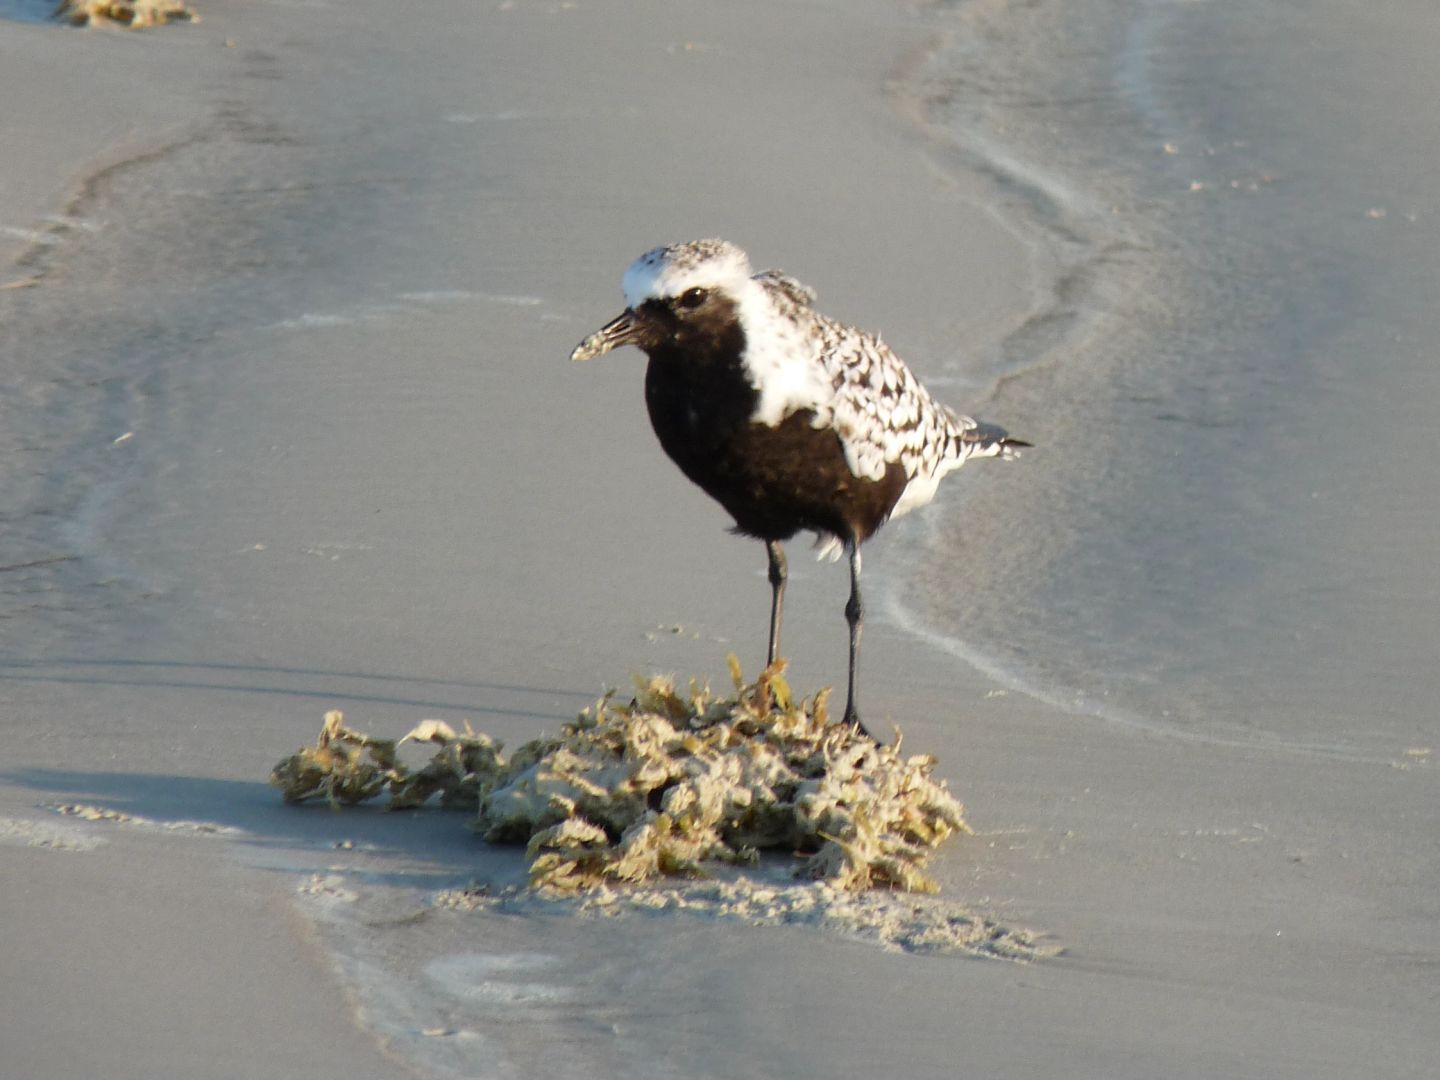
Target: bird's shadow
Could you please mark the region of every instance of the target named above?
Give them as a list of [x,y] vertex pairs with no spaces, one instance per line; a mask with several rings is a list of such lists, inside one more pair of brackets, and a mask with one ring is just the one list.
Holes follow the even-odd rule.
[[45,23],[52,22],[58,6],[58,0],[0,0],[0,20],[24,23]]
[[40,804],[62,813],[94,807],[113,815],[91,826],[195,837],[217,835],[248,850],[244,861],[272,871],[290,873],[323,867],[329,873],[347,872],[333,863],[343,851],[404,864],[387,872],[352,867],[369,881],[411,886],[448,886],[475,880],[524,879],[524,845],[489,846],[468,827],[474,812],[444,810],[435,806],[391,812],[376,803],[336,809],[321,801],[298,805],[284,804],[278,792],[266,783],[188,776],[34,768],[0,771],[0,784],[36,792]]
[[[418,875],[441,881],[522,873],[524,849],[485,845],[468,827],[470,814],[433,807],[385,811],[382,799],[337,811],[323,801],[288,806],[266,782],[187,775],[20,766],[0,772],[0,785],[36,792],[40,805],[57,809],[76,804],[108,812],[95,826],[167,831],[183,835],[218,833],[252,851],[260,864],[291,870],[308,853],[350,850],[402,859],[410,869],[395,872],[396,881],[414,885]],[[227,663],[154,660],[62,658],[0,661],[0,682],[272,695],[320,699],[328,703],[361,703],[503,717],[518,721],[542,720],[552,730],[573,719],[580,706],[594,702],[595,695],[572,690],[491,681],[421,677],[399,674]]]

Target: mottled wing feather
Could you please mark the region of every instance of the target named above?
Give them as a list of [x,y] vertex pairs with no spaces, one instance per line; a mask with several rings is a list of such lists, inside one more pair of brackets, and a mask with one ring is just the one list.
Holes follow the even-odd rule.
[[[879,337],[813,311],[814,291],[783,272],[768,269],[752,278],[763,288],[771,310],[768,330],[784,327],[765,340],[784,340],[789,358],[778,362],[765,353],[772,377],[783,371],[786,378],[772,382],[784,386],[783,416],[804,409],[813,410],[815,428],[831,427],[839,436],[851,471],[858,477],[881,482],[892,464],[900,463],[908,482],[890,516],[895,517],[931,500],[941,477],[973,456],[1011,456],[1011,445],[1026,445],[1007,438],[1005,431],[957,413],[933,399],[899,357]],[[823,551],[832,557],[839,552],[838,538],[821,537]],[[796,367],[813,373],[803,378]],[[773,411],[777,423],[783,411]],[[760,351],[752,362],[759,366]]]
[[754,275],[754,280],[763,285],[780,310],[810,309],[818,297],[816,292],[793,277],[779,270],[769,269]]
[[981,427],[972,419],[961,415],[935,401],[907,367],[879,337],[816,314],[820,348],[815,359],[824,366],[834,391],[827,422],[837,429],[855,474],[871,479],[882,478],[889,463],[899,462],[911,480],[918,476],[937,479],[980,449],[983,443],[975,438]]

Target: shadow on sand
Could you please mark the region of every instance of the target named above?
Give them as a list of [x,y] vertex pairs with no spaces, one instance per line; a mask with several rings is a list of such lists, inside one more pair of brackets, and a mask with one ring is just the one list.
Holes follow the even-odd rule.
[[[408,869],[395,871],[395,883],[444,885],[471,880],[525,880],[525,849],[487,845],[467,828],[472,815],[438,806],[387,812],[384,799],[336,811],[323,802],[286,804],[260,771],[252,781],[118,769],[111,771],[13,765],[0,772],[0,787],[36,793],[35,803],[53,809],[69,804],[98,808],[110,819],[93,822],[96,829],[142,830],[151,835],[192,835],[221,831],[222,838],[254,856],[244,860],[278,871],[325,869],[359,855],[370,880],[398,861]],[[139,693],[147,705],[162,709],[169,690],[192,696],[185,708],[194,709],[196,694],[261,695],[267,700],[298,699],[335,707],[373,706],[409,714],[374,734],[394,738],[427,714],[448,713],[455,717],[509,721],[523,729],[559,729],[599,695],[574,690],[488,681],[257,664],[74,658],[0,661],[0,683],[76,688]],[[319,710],[312,717],[263,725],[246,738],[273,737],[279,729],[292,732],[277,741],[263,771],[296,748],[295,736],[308,743],[318,730]],[[412,765],[428,760],[429,750],[417,747]]]
[[479,878],[524,876],[525,847],[488,845],[467,828],[472,814],[433,807],[392,812],[371,804],[334,810],[324,803],[285,805],[276,790],[265,783],[178,776],[40,769],[19,769],[0,772],[0,784],[33,791],[49,806],[77,804],[114,812],[132,819],[96,822],[95,828],[142,829],[159,834],[201,835],[216,826],[239,833],[221,832],[221,838],[252,850],[253,864],[290,873],[314,863],[328,872],[344,872],[329,862],[341,853],[400,859],[407,865],[390,875],[364,870],[366,880],[381,881],[391,876],[395,885],[442,887]]
[[27,23],[41,23],[50,22],[59,0],[0,0],[0,20]]

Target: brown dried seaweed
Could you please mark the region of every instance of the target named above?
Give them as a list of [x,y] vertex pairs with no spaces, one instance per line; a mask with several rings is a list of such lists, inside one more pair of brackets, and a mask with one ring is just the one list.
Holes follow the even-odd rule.
[[608,694],[554,737],[528,742],[507,762],[490,738],[428,720],[400,741],[431,741],[441,747],[428,766],[412,775],[395,758],[394,745],[343,729],[338,713],[329,714],[319,744],[279,764],[271,778],[291,802],[324,795],[337,805],[372,797],[389,785],[392,806],[418,806],[439,790],[445,805],[477,807],[476,829],[490,842],[527,842],[533,885],[564,890],[646,881],[660,876],[704,876],[708,864],[753,861],[761,849],[781,849],[805,856],[796,873],[852,890],[880,887],[910,891],[934,891],[923,870],[929,852],[953,832],[966,830],[961,806],[931,774],[935,761],[929,756],[902,756],[900,746],[883,747],[828,717],[826,690],[797,703],[777,662],[748,687],[731,657],[735,694],[721,699],[693,681],[683,694],[665,676],[636,681],[635,697],[623,706]]
[[410,742],[430,742],[441,748],[419,772],[398,777],[391,784],[391,808],[398,809],[423,805],[436,792],[440,793],[442,807],[475,809],[479,805],[482,787],[487,779],[493,779],[503,771],[502,744],[483,734],[476,734],[467,723],[465,734],[458,734],[441,720],[426,720],[401,738],[400,745]]
[[333,710],[326,713],[323,726],[315,746],[304,748],[281,762],[271,772],[270,783],[280,789],[286,802],[299,802],[324,796],[333,806],[352,805],[375,797],[398,776],[395,741],[375,739],[344,727],[342,712]]
[[121,25],[133,29],[139,29],[181,20],[199,22],[199,17],[181,0],[61,0],[52,14],[52,18],[77,26],[101,23]]

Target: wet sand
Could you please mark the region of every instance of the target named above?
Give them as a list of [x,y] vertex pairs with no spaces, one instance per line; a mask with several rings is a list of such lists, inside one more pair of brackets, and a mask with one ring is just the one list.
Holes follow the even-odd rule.
[[[662,458],[643,414],[638,353],[576,369],[563,357],[618,306],[620,271],[635,253],[678,237],[725,235],[819,289],[825,310],[880,331],[944,399],[1045,443],[1047,395],[1011,371],[1003,343],[1049,303],[1068,254],[948,138],[922,80],[954,26],[935,13],[858,0],[841,5],[438,5],[424,23],[397,23],[381,3],[213,5],[202,24],[125,37],[5,23],[0,48],[85,64],[86,82],[154,80],[155,94],[110,112],[52,64],[0,68],[37,106],[12,118],[48,156],[4,167],[6,225],[42,231],[54,212],[83,219],[32,259],[42,283],[0,294],[12,526],[1,541],[4,601],[0,907],[8,927],[0,967],[28,973],[0,990],[0,1066],[22,1075],[153,1075],[182,1063],[190,1075],[566,1075],[1427,1076],[1434,1057],[1434,782],[1423,724],[1388,756],[1312,753],[1163,724],[1118,723],[957,661],[933,626],[876,614],[865,637],[865,691],[872,718],[901,722],[909,748],[934,753],[978,835],[951,842],[934,865],[948,897],[1004,921],[1045,930],[1066,954],[1034,965],[896,953],[814,930],[664,916],[610,919],[430,908],[435,891],[523,874],[522,853],[484,848],[454,815],[283,808],[263,777],[337,706],[360,728],[402,731],[419,718],[469,719],[518,746],[637,669],[723,676],[725,651],[758,662],[767,612],[762,549],[725,534],[726,518]],[[796,545],[785,642],[796,684],[812,688],[844,675],[843,568],[810,564]],[[940,506],[986,507],[997,526],[1045,527],[1023,491],[1056,483],[1040,453],[952,478]],[[869,579],[903,596],[919,526],[867,549]],[[967,555],[979,582],[1004,580],[1004,553]],[[54,812],[74,801],[132,816],[91,822]],[[1083,371],[1055,387],[1081,393]]]

